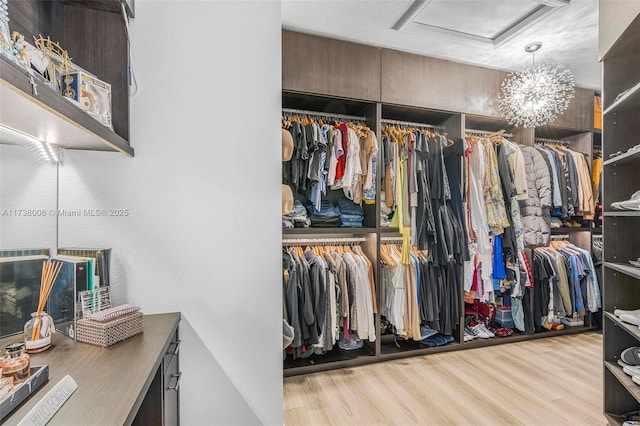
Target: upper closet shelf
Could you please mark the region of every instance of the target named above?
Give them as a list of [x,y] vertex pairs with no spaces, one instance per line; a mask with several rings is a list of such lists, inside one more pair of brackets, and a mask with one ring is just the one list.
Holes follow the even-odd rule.
[[618,112],[623,111],[630,107],[634,107],[640,104],[640,82],[634,86],[607,108],[603,113],[604,116],[612,112]]
[[286,228],[282,229],[283,236],[292,235],[301,235],[305,236],[314,235],[330,235],[335,234],[336,236],[365,235],[377,232],[376,228],[362,227],[358,228],[356,227],[352,228],[346,227],[342,228],[338,227],[333,228],[329,227],[325,228],[319,227],[309,227],[305,228],[292,228],[288,229]]
[[37,139],[55,144],[68,149],[103,151],[115,151],[120,152],[130,157],[134,157],[134,151],[127,141],[108,128],[104,126],[40,81],[34,78],[36,85],[35,92],[28,73],[5,57],[0,56],[0,98],[2,102],[0,109],[0,124],[4,125],[32,136]]

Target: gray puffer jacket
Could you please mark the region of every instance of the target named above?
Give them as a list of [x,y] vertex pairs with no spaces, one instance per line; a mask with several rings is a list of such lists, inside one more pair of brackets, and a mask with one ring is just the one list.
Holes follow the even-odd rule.
[[534,147],[523,147],[521,150],[524,157],[528,191],[528,199],[520,201],[520,209],[521,213],[525,245],[530,247],[533,246],[548,246],[550,239],[550,209],[552,201],[551,183],[549,170],[541,154]]

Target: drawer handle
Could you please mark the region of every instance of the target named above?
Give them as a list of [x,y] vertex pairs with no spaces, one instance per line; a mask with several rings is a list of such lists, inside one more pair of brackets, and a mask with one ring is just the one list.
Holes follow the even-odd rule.
[[167,354],[173,355],[177,355],[179,351],[179,350],[182,340],[180,339],[175,345],[174,349],[173,347],[173,352],[169,352],[172,350],[170,348]]
[[171,390],[178,391],[180,384],[182,376],[182,372],[177,373],[179,374],[175,374],[171,376],[177,379],[174,386],[169,386],[169,388],[167,389]]

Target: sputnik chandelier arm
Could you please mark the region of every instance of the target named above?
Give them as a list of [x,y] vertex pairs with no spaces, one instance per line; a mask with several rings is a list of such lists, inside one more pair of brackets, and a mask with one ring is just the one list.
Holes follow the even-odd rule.
[[510,124],[529,128],[536,127],[555,121],[558,115],[562,114],[567,108],[575,90],[572,73],[559,64],[535,62],[535,52],[541,48],[542,42],[534,42],[525,46],[525,51],[532,54],[532,64],[517,72],[512,73],[503,81],[498,99],[498,105],[500,112]]

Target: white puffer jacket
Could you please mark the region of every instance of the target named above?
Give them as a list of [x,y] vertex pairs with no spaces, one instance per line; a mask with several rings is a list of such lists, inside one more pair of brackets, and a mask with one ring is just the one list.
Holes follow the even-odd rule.
[[521,150],[524,157],[527,182],[527,187],[528,198],[519,202],[522,219],[524,238],[525,246],[548,246],[550,239],[550,209],[552,201],[551,183],[549,170],[545,161],[541,154],[534,147],[523,147]]

